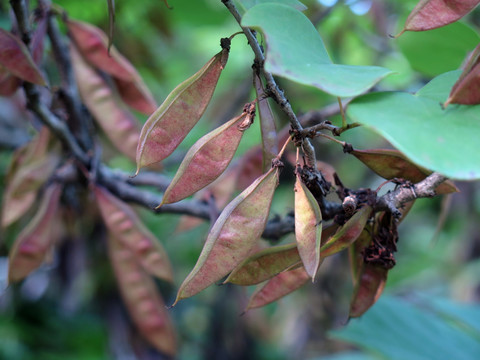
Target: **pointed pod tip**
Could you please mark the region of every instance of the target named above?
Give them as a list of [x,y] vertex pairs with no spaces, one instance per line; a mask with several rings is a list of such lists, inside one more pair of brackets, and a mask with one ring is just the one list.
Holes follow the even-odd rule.
[[388,36],[393,39],[397,39],[399,37],[406,31],[408,30],[405,28],[404,28],[400,31],[401,32],[396,35],[389,34]]
[[155,208],[154,210],[158,210],[162,207],[161,206],[165,204],[164,200],[162,198],[162,202],[156,207]]

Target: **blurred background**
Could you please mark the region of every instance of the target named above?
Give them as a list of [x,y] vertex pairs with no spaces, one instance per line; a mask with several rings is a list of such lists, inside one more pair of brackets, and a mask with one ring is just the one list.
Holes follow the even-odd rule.
[[[390,271],[385,293],[371,310],[361,318],[348,321],[349,302],[353,290],[346,252],[328,258],[321,267],[319,280],[273,304],[242,314],[253,289],[233,286],[213,286],[169,310],[176,327],[179,341],[179,360],[224,359],[328,359],[475,359],[480,357],[480,224],[480,195],[478,182],[458,182],[461,192],[449,197],[417,200],[411,212],[399,228],[400,239],[396,266]],[[162,359],[161,355],[149,348],[132,328],[120,299],[105,251],[105,229],[96,217],[91,215],[88,204],[81,203],[72,196],[66,222],[69,228],[52,261],[18,285],[6,287],[7,253],[13,241],[29,219],[21,220],[1,233],[0,262],[0,359],[75,360],[120,359]],[[415,92],[436,75],[459,68],[464,58],[479,42],[480,9],[475,10],[461,22],[423,33],[406,33],[396,40],[389,37],[398,33],[417,1],[369,0],[305,0],[306,14],[318,29],[334,62],[353,65],[380,65],[397,72],[383,81],[374,90]],[[159,0],[118,1],[116,5],[115,45],[138,69],[159,104],[176,85],[194,73],[219,50],[219,39],[239,31],[239,26],[219,0],[170,0],[171,10]],[[241,112],[244,103],[253,100],[251,70],[253,55],[243,36],[233,39],[229,61],[206,114],[173,155],[164,162],[164,173],[172,177],[186,150],[208,131]],[[156,215],[144,209],[137,208],[146,223],[166,248],[175,270],[175,285],[158,283],[167,304],[173,303],[177,288],[195,264],[209,227],[207,221],[196,224],[179,215]],[[5,176],[13,150],[31,138],[30,116],[22,107],[24,101],[20,92],[12,99],[0,98],[0,190],[5,187]],[[336,144],[320,139],[315,141],[318,159],[332,164],[347,188],[375,188],[384,181]],[[280,84],[298,115],[336,104],[336,99],[316,89],[281,80]],[[107,1],[55,0],[72,18],[92,23],[105,30],[108,26]],[[270,216],[284,216],[293,210],[293,173],[287,168],[283,173]],[[360,149],[391,147],[382,138],[365,128],[355,128],[343,134],[341,139]],[[133,173],[135,164],[106,146],[103,157],[108,165]],[[243,139],[233,167],[248,150],[260,143],[258,120]],[[0,28],[11,29],[9,2],[0,0]],[[56,76],[48,43],[44,63],[48,73]],[[286,126],[286,120],[277,108],[279,130]],[[292,233],[276,243],[295,241]],[[147,117],[136,113],[140,123]],[[329,118],[338,125],[339,116]]]

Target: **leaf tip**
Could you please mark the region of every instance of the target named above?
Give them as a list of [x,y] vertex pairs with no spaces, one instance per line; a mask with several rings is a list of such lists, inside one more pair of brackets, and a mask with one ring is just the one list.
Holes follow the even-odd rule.
[[397,39],[399,37],[404,33],[406,33],[404,32],[408,30],[405,28],[404,28],[400,31],[401,32],[396,35],[389,34],[388,36],[393,39]]

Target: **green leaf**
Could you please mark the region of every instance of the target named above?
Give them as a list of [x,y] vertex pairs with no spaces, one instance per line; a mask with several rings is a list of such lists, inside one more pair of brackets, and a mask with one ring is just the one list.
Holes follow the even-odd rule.
[[[347,114],[355,121],[371,127],[389,141],[414,163],[432,171],[436,171],[452,179],[471,180],[480,178],[480,153],[474,150],[478,142],[478,134],[480,130],[480,105],[472,106],[460,105],[450,106],[444,110],[437,100],[424,96],[425,93],[432,94],[430,84],[415,95],[404,93],[372,93],[355,99],[348,107]],[[451,79],[452,74],[445,74],[438,78],[449,77],[442,79],[434,79],[438,86],[436,96],[442,92]],[[448,96],[449,88],[445,94]]]
[[304,11],[308,8],[298,0],[234,0],[234,1],[239,9],[244,12],[256,5],[258,4],[265,3],[275,3],[287,5],[292,7],[300,11]]
[[315,28],[308,18],[299,11],[289,6],[278,4],[267,3],[257,5],[250,9],[242,19],[242,26],[250,27],[261,30],[266,37],[267,45],[267,51],[265,69],[270,72],[302,84],[314,86],[332,95],[340,97],[351,97],[363,93],[392,72],[385,68],[369,66],[353,66],[333,64],[325,48],[323,41]]
[[467,54],[474,49],[476,45],[480,42],[480,38],[476,31],[466,24],[460,23],[454,23],[447,26],[437,29],[424,32],[406,33],[401,36],[397,41],[402,52],[408,60],[414,70],[418,71],[427,76],[433,77],[445,72],[459,68]]

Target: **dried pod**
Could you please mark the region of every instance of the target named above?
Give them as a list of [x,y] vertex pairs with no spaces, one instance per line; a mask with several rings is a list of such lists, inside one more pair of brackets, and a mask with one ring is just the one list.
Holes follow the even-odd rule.
[[171,266],[167,255],[160,243],[155,237],[143,224],[139,218],[129,206],[100,186],[95,186],[94,190],[102,216],[111,234],[111,237],[117,241],[122,242],[136,258],[138,262],[146,272],[159,278],[169,281],[173,281],[173,275]]
[[179,289],[175,303],[182,299],[190,297],[194,295],[227,275],[247,257],[254,248],[264,229],[274,192],[278,182],[278,168],[272,168],[252,184],[226,206],[211,229],[197,263],[194,268],[184,281]]
[[179,85],[170,93],[163,103],[149,118],[142,129],[137,149],[137,175],[140,168],[162,161],[173,152],[202,116],[211,99],[221,72],[225,66],[228,58],[228,50],[225,48],[211,59],[202,69]]
[[40,266],[44,262],[50,251],[56,239],[54,238],[55,230],[55,223],[57,220],[59,202],[62,189],[60,184],[54,183],[45,190],[36,214],[28,225],[18,236],[10,250],[9,257],[8,279],[9,283],[20,281]]

